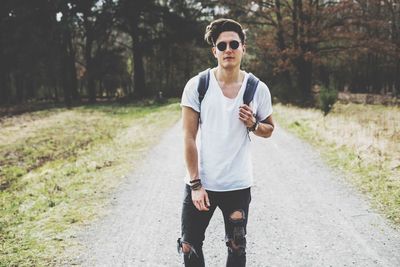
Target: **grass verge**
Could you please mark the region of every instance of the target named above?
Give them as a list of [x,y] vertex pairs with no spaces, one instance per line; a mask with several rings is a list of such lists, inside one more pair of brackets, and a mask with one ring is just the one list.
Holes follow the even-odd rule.
[[159,139],[162,133],[179,119],[180,109],[176,102],[161,106],[153,105],[97,105],[78,107],[70,109],[55,109],[31,113],[4,119],[0,123],[0,266],[53,266],[58,264],[64,250],[74,243],[74,232],[79,226],[88,222],[95,218],[107,202],[110,191],[117,187],[125,175],[135,168],[146,150]]
[[323,116],[322,112],[316,109],[305,109],[279,104],[275,106],[275,117],[280,125],[314,145],[331,166],[338,168],[344,172],[348,178],[352,182],[372,199],[373,205],[381,210],[391,221],[400,226],[400,108],[377,105],[347,104],[337,103],[327,116]]

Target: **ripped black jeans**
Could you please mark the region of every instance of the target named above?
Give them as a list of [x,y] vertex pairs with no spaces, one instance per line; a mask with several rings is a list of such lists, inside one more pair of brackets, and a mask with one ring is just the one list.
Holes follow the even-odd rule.
[[246,227],[248,219],[249,206],[251,199],[251,195],[250,188],[239,190],[223,192],[207,191],[209,197],[210,203],[209,211],[199,211],[194,205],[192,201],[190,187],[186,184],[182,210],[182,226],[181,224],[182,236],[178,240],[178,251],[182,251],[182,243],[190,244],[191,250],[189,253],[183,253],[184,261],[186,267],[201,267],[205,266],[202,247],[205,236],[205,231],[216,208],[219,207],[223,214],[225,229],[225,239],[228,250],[228,255],[226,265],[228,267],[242,267],[246,265]]

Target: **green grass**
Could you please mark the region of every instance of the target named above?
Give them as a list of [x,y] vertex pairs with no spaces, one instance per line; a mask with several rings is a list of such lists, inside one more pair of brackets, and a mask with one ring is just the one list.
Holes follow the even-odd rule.
[[176,102],[162,106],[152,105],[96,105],[65,109],[56,109],[31,113],[5,119],[1,122],[0,139],[0,266],[51,266],[59,264],[63,258],[62,253],[66,248],[76,244],[74,232],[82,225],[102,214],[102,208],[107,203],[110,191],[117,187],[124,177],[135,168],[146,150],[157,141],[163,132],[177,121],[180,115],[180,108]]
[[351,182],[371,198],[373,205],[385,214],[395,224],[400,225],[400,107],[388,107],[380,105],[343,104],[337,103],[329,114],[325,118],[320,110],[312,109],[305,109],[279,104],[275,106],[275,117],[280,125],[312,144],[330,165],[343,171]]

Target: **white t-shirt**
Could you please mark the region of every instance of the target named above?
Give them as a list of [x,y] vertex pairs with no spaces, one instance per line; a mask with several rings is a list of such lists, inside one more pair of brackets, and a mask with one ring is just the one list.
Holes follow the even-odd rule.
[[[245,124],[239,120],[239,108],[243,103],[243,97],[249,74],[246,72],[244,80],[238,94],[235,98],[231,99],[224,96],[214,74],[214,69],[210,69],[210,76],[209,87],[201,104],[201,112],[200,112],[199,95],[197,89],[199,81],[199,74],[188,81],[184,89],[181,101],[181,106],[189,107],[200,113],[200,120],[199,134],[197,138],[197,146],[199,155],[199,176],[205,189],[213,191],[229,191],[247,188],[252,186],[253,182],[253,176],[250,149],[250,142]],[[256,114],[257,120],[265,120],[272,112],[271,96],[268,88],[265,83],[259,81],[253,100],[250,105]],[[185,182],[189,184],[190,178],[188,173],[185,178]]]

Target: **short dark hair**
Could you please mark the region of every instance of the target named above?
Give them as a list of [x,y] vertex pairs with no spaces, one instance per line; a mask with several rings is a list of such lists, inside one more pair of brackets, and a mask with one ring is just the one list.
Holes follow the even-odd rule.
[[238,34],[242,44],[245,44],[246,36],[245,32],[241,25],[237,22],[231,19],[224,18],[220,18],[211,22],[206,28],[205,34],[204,38],[207,43],[214,46],[219,36],[222,32],[231,31],[235,32]]

